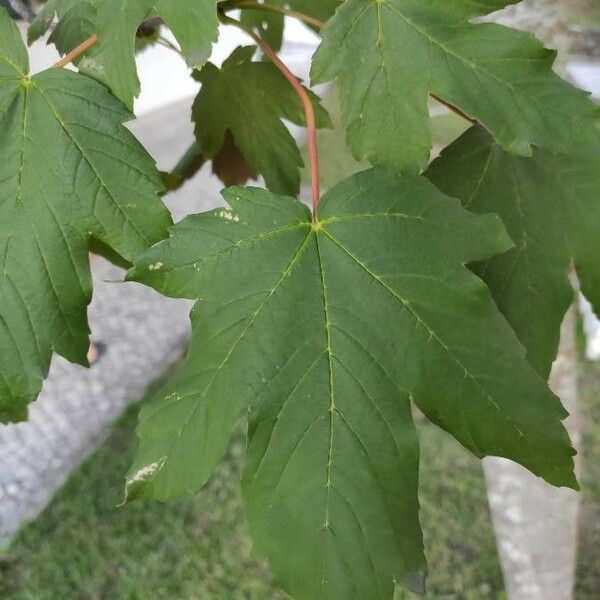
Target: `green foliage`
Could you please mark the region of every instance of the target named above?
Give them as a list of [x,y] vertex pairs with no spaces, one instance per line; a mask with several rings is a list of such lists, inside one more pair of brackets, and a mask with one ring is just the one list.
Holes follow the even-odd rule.
[[554,156],[538,149],[531,160],[509,155],[500,148],[483,128],[475,127],[446,149],[442,157],[433,163],[428,172],[430,179],[443,191],[462,200],[465,207],[479,213],[496,213],[501,216],[515,244],[512,250],[476,266],[475,270],[489,286],[498,305],[527,349],[529,360],[545,378],[556,355],[562,318],[573,300],[573,291],[567,274],[573,259],[585,296],[600,310],[600,273],[598,262],[598,241],[600,237],[600,145],[585,147],[567,156]]
[[[234,142],[254,171],[264,176],[268,188],[277,193],[297,194],[300,186],[300,172],[303,162],[295,141],[282,121],[282,118],[298,125],[305,125],[305,117],[300,101],[285,78],[275,66],[270,63],[252,61],[256,47],[238,47],[219,69],[210,62],[195,76],[203,84],[192,109],[192,118],[195,124],[195,132],[201,150],[206,157],[213,158],[220,153],[230,131]],[[328,115],[320,105],[318,98],[311,93],[317,119],[317,126],[327,127],[331,125]]]
[[[567,414],[543,380],[556,353],[560,321],[573,295],[566,274],[573,260],[586,294],[599,307],[600,281],[598,274],[600,140],[597,107],[552,72],[553,54],[528,35],[476,20],[518,0],[346,0],[274,0],[261,6],[241,0],[50,0],[28,32],[32,41],[53,27],[50,39],[64,54],[95,34],[98,42],[75,60],[81,74],[55,69],[28,78],[26,52],[5,12],[0,13],[0,325],[0,418],[23,419],[26,403],[37,395],[53,351],[84,364],[88,333],[85,311],[91,292],[87,252],[90,247],[122,265],[135,264],[128,276],[170,296],[198,300],[192,312],[193,338],[187,359],[172,381],[142,408],[139,427],[140,447],[126,482],[126,499],[171,498],[201,489],[227,451],[233,430],[248,419],[248,444],[242,483],[246,510],[257,550],[268,557],[279,584],[297,599],[391,600],[396,584],[421,590],[426,569],[418,504],[419,449],[411,402],[476,456],[496,455],[513,459],[553,484],[576,488],[571,444],[561,422]],[[168,215],[159,202],[160,177],[150,159],[121,124],[131,115],[109,91],[130,107],[139,89],[133,53],[142,22],[159,15],[173,32],[201,88],[192,111],[197,140],[171,173],[161,174],[170,190],[179,187],[208,161],[227,186],[262,174],[269,190],[232,188],[223,193],[230,207],[186,218],[167,234]],[[308,120],[287,79],[270,62],[254,60],[255,46],[237,48],[220,69],[208,61],[219,21],[256,30],[278,49],[286,10],[305,12],[315,31],[324,19],[323,40],[311,67],[314,82],[338,80],[346,138],[355,157],[368,159],[376,167],[338,183],[324,196],[314,215],[292,195],[299,193],[301,155],[285,123],[303,126]],[[481,123],[453,144],[422,178],[431,148],[429,93]],[[317,127],[331,126],[317,96],[305,90],[316,114]],[[240,8],[242,24],[224,15]]]
[[343,2],[343,0],[290,0],[282,2],[278,0],[280,4],[282,4],[296,10],[312,16],[322,21],[326,21],[332,17],[335,11]]
[[418,448],[408,401],[410,396],[423,412],[477,455],[503,455],[517,460],[553,484],[575,486],[572,470],[572,450],[561,423],[566,412],[522,357],[521,350],[481,282],[463,264],[506,250],[511,244],[496,217],[471,215],[422,178],[402,178],[389,170],[372,170],[356,175],[335,187],[322,199],[317,226],[299,202],[259,190],[231,188],[225,196],[231,207],[188,218],[172,229],[171,237],[142,256],[129,276],[167,295],[200,299],[192,314],[194,334],[187,361],[170,385],[145,406],[140,416],[140,448],[127,482],[129,499],[148,496],[166,499],[197,490],[205,483],[226,450],[232,430],[251,408],[247,457],[243,483],[248,516],[257,548],[268,557],[280,584],[296,598],[389,598],[396,580],[420,589],[424,564],[418,520]]
[[410,170],[422,169],[428,161],[431,143],[427,97],[430,92],[457,107],[483,124],[507,151],[524,156],[531,154],[533,144],[555,151],[568,151],[577,144],[597,137],[598,110],[586,99],[586,95],[563,82],[551,69],[555,55],[530,36],[492,24],[471,24],[469,20],[517,2],[513,0],[488,0],[477,2],[455,0],[347,0],[323,29],[323,41],[313,60],[312,79],[316,83],[336,79],[340,82],[344,124],[348,131],[348,142],[356,158],[366,158],[374,164],[387,164]]
[[46,375],[53,350],[74,362],[85,365],[89,342],[86,309],[92,293],[88,259],[88,243],[94,237],[130,262],[142,251],[163,237],[170,220],[157,195],[161,187],[153,162],[133,137],[120,123],[132,117],[100,84],[88,78],[55,68],[29,78],[27,55],[18,31],[4,11],[0,9],[0,122],[3,126],[0,150],[0,333],[0,417],[3,421],[25,419],[27,403],[35,399]]
[[280,50],[283,41],[284,27],[284,15],[271,12],[256,10],[243,10],[240,17],[240,21],[258,32],[261,38],[265,40],[274,50]]
[[107,85],[118,99],[131,108],[134,97],[138,95],[140,88],[134,60],[135,39],[138,28],[144,19],[155,12],[159,14],[175,35],[190,66],[202,65],[209,57],[212,44],[217,38],[218,23],[215,7],[218,0],[108,0],[50,0],[30,30],[30,43],[47,31],[56,12],[60,20],[50,39],[62,53],[66,53],[93,34],[98,35],[99,41],[79,63],[80,70]]
[[[242,11],[241,21],[247,25],[257,28],[263,38],[275,49],[280,49],[284,27],[284,15],[266,11],[246,9]],[[334,13],[337,7],[341,4],[341,0],[259,0],[258,3],[278,8],[288,8],[308,15],[322,21],[329,19]],[[241,4],[243,10],[244,6],[243,0]],[[231,3],[235,5],[235,0]]]

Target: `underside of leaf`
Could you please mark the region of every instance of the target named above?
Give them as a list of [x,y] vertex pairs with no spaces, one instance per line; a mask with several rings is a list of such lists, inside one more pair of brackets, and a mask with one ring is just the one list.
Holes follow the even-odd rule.
[[[282,120],[286,120],[297,125],[305,125],[305,115],[301,104],[285,77],[270,63],[252,61],[256,47],[238,47],[219,69],[210,62],[195,76],[203,84],[193,106],[192,113],[197,140],[204,155],[212,160],[222,152],[230,137],[254,172],[262,174],[268,188],[277,193],[297,194],[300,187],[300,169],[303,163],[297,144]],[[318,127],[330,127],[331,123],[317,96],[307,91],[314,105]]]

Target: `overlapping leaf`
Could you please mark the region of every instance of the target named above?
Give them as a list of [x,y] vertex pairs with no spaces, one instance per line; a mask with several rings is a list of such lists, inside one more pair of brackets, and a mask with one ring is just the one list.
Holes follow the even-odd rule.
[[331,18],[338,7],[342,4],[344,0],[289,0],[283,3],[292,9],[306,14],[316,18],[324,22]]
[[[270,63],[251,61],[256,48],[251,46],[237,48],[220,69],[209,63],[196,75],[202,86],[192,110],[192,117],[196,125],[196,137],[205,156],[211,159],[221,152],[229,131],[236,145],[252,168],[264,177],[268,188],[275,192],[297,194],[300,184],[300,168],[304,164],[294,139],[282,121],[284,119],[299,125],[305,125],[305,115],[300,102],[284,76]],[[327,113],[320,105],[317,97],[309,91],[315,109],[318,127],[327,127],[331,124]]]
[[256,547],[269,558],[278,581],[297,599],[391,599],[395,581],[419,588],[425,564],[417,512],[418,446],[411,415],[409,397],[434,421],[479,456],[498,455],[514,459],[555,485],[575,486],[571,446],[561,422],[566,411],[523,357],[523,351],[485,286],[464,264],[505,251],[512,245],[497,217],[470,214],[422,178],[402,178],[387,169],[372,169],[342,182],[322,198],[318,224],[313,224],[308,210],[295,200],[256,189],[232,188],[224,193],[231,208],[189,217],[172,229],[171,237],[146,252],[129,276],[171,296],[199,299],[192,313],[193,337],[187,360],[175,378],[140,412],[140,448],[127,482],[128,498],[148,496],[164,499],[200,489],[227,448],[231,432],[250,409],[249,446],[243,481],[245,500]]
[[[266,41],[273,50],[278,51],[281,47],[283,41],[284,27],[284,15],[260,10],[242,10],[240,17],[240,21],[256,30],[262,39]],[[274,5],[271,1],[269,5]]]
[[[283,40],[284,15],[266,11],[253,9],[242,10],[241,20],[246,24],[257,28],[260,34],[273,49],[279,49]],[[303,13],[322,21],[328,20],[334,13],[337,7],[341,4],[342,0],[267,0],[259,4],[266,4],[272,7],[287,8]]]
[[481,127],[474,127],[444,151],[443,156],[434,162],[428,172],[429,178],[445,192],[462,200],[465,207],[479,213],[495,212],[501,216],[516,246],[509,252],[476,266],[475,270],[488,284],[499,306],[528,350],[528,359],[542,375],[547,376],[556,354],[561,324],[565,312],[573,299],[573,292],[568,277],[569,266],[574,260],[584,292],[600,312],[600,144],[591,145],[569,155],[556,157],[537,149],[532,159],[523,159],[506,154]]
[[458,0],[346,0],[322,31],[324,39],[314,58],[312,70],[313,82],[339,79],[344,122],[350,147],[357,158],[367,158],[374,164],[389,164],[408,169],[420,169],[426,165],[432,147],[427,102],[431,93],[454,105],[484,125],[505,149],[517,155],[530,155],[532,144],[554,151],[570,151],[573,145],[590,141],[597,132],[598,111],[582,93],[561,80],[551,70],[555,55],[530,36],[493,24],[473,24],[469,20],[517,2],[517,0],[486,0],[475,2]]
[[202,64],[209,58],[211,46],[217,37],[218,25],[215,0],[50,0],[30,30],[30,42],[46,33],[56,13],[60,20],[50,39],[62,53],[67,52],[93,34],[98,34],[99,41],[78,64],[81,70],[106,84],[130,109],[134,98],[140,92],[134,57],[135,40],[137,29],[145,18],[154,13],[159,14],[175,35],[191,67]]
[[4,11],[0,10],[0,237],[0,420],[24,419],[27,403],[35,398],[45,377],[53,350],[74,362],[85,364],[89,341],[86,308],[92,294],[88,260],[88,244],[92,236],[131,262],[143,250],[164,236],[170,218],[157,197],[160,182],[152,160],[121,123],[132,116],[100,84],[87,77],[55,68],[29,78],[27,54],[17,29]]

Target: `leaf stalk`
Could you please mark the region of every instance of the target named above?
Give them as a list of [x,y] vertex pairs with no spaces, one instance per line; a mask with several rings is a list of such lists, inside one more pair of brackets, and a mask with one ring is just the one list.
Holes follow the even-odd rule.
[[308,137],[307,141],[309,157],[309,163],[311,182],[311,191],[313,222],[318,222],[317,211],[320,198],[320,182],[317,135],[316,121],[314,109],[308,94],[298,79],[281,60],[273,49],[249,27],[238,21],[227,16],[223,12],[219,12],[220,19],[223,24],[235,26],[250,36],[262,51],[280,71],[288,81],[299,98],[304,110]]
[[58,61],[55,63],[54,67],[58,68],[62,68],[66,66],[70,63],[74,61],[78,58],[84,53],[97,43],[99,37],[95,34],[88,38]]

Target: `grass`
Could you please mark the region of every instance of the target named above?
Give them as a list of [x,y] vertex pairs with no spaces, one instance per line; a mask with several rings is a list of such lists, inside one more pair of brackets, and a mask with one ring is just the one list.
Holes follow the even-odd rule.
[[237,483],[243,446],[239,437],[207,489],[196,497],[164,505],[152,502],[139,502],[117,509],[122,493],[124,474],[132,458],[137,407],[133,407],[115,426],[109,439],[71,478],[39,519],[24,528],[0,562],[0,598],[15,600],[102,600],[248,599],[281,598],[273,589],[265,565],[251,557],[251,546],[243,516]]

